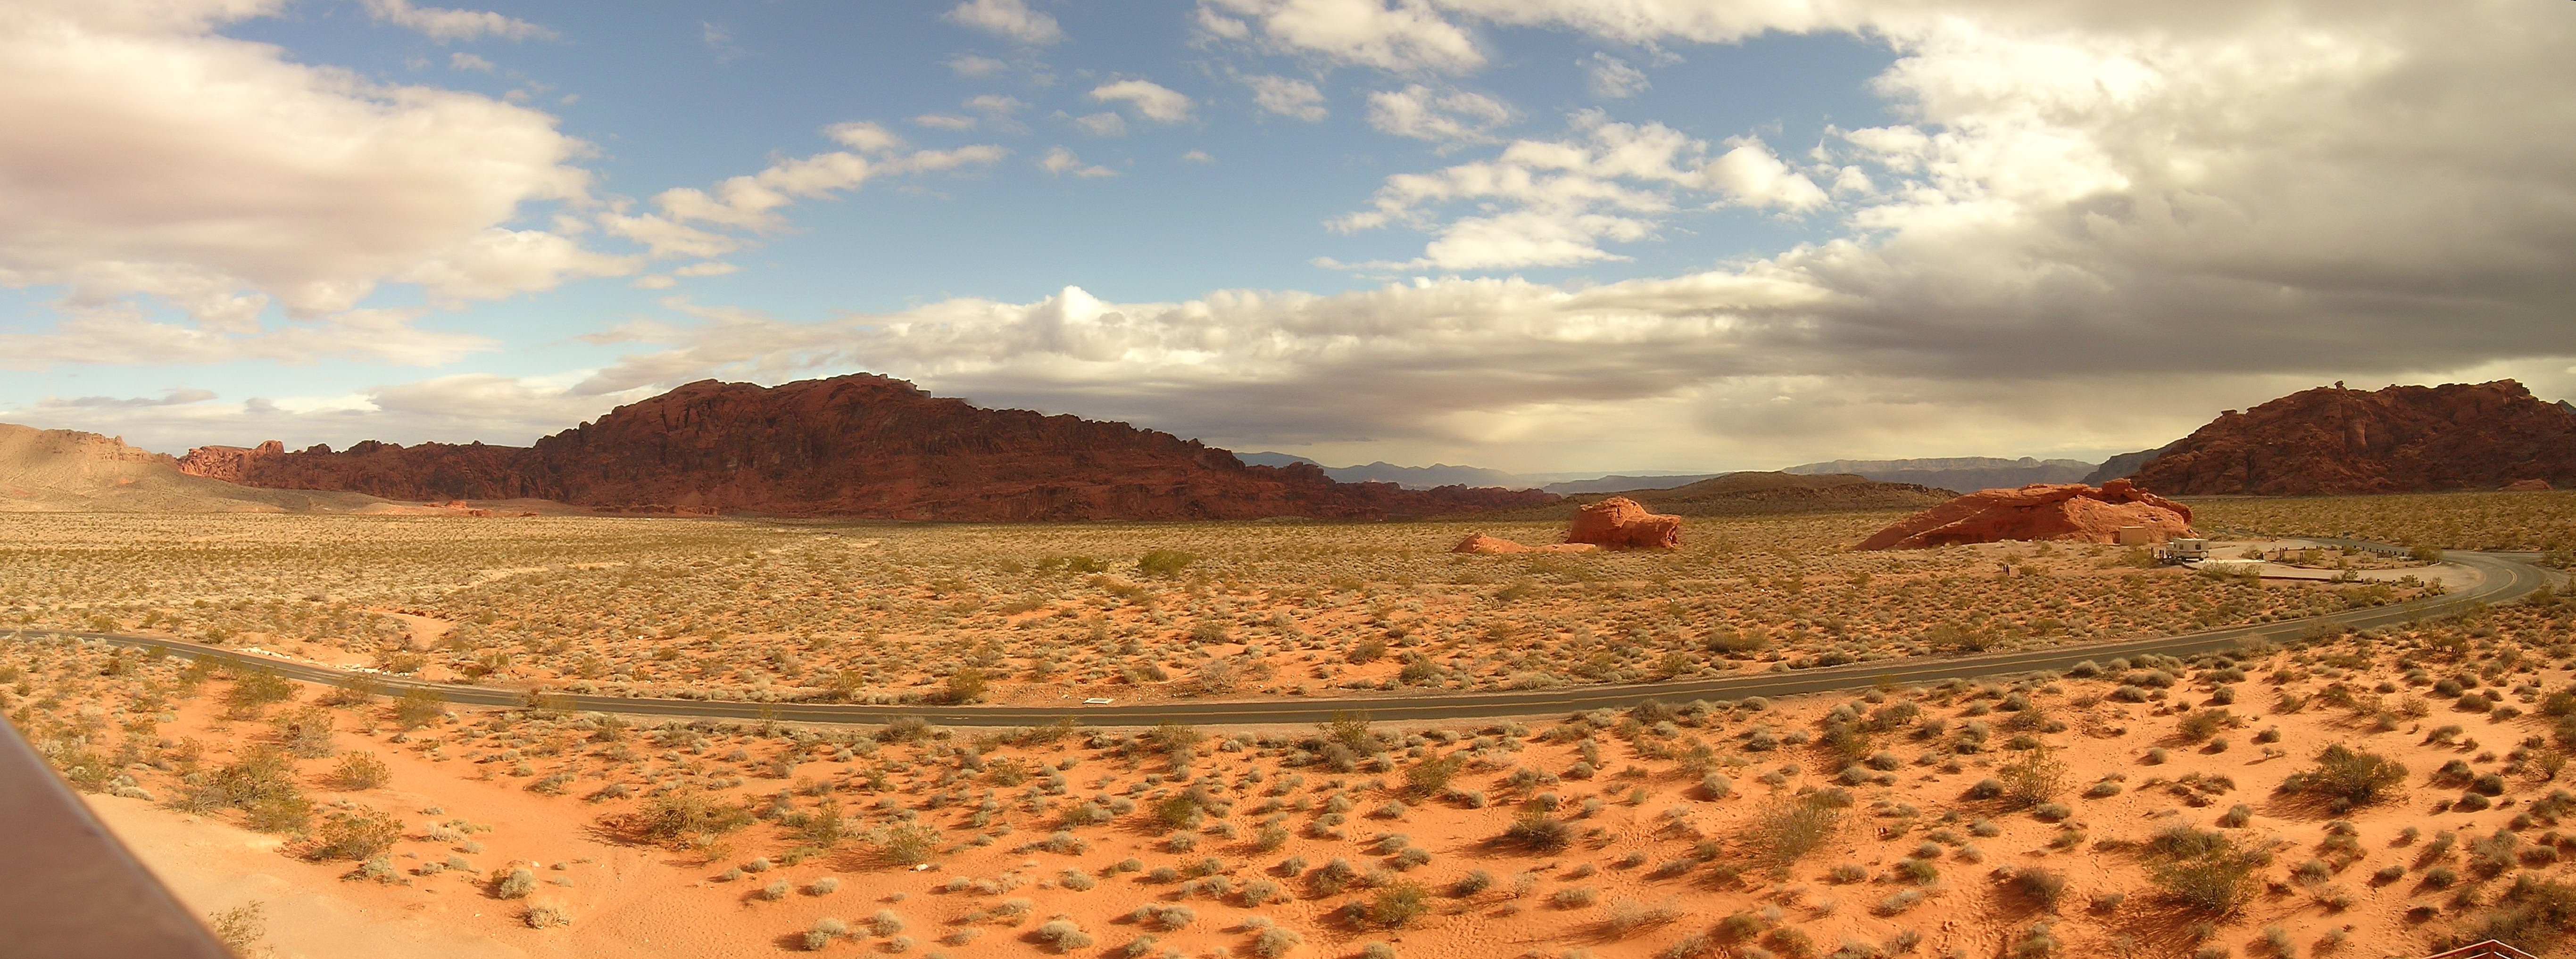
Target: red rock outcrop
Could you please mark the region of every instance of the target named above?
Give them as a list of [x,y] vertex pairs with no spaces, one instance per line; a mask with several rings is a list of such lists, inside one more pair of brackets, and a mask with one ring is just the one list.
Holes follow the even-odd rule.
[[957,399],[933,397],[908,382],[869,374],[768,386],[710,381],[691,383],[523,447],[426,443],[408,447],[369,441],[335,452],[324,446],[291,453],[272,443],[255,449],[209,448],[190,453],[201,469],[235,472],[245,485],[358,491],[404,500],[543,498],[606,511],[699,515],[727,512],[969,521],[1242,519],[1275,516],[1399,518],[1543,505],[1556,499],[1539,491],[1454,487],[1409,491],[1390,483],[1335,483],[1313,465],[1249,467],[1224,450],[1115,422],[979,408]]
[[1591,544],[1614,550],[1641,549],[1669,549],[1679,545],[1680,516],[1653,513],[1636,501],[1623,497],[1612,497],[1583,507],[1576,512],[1566,536],[1566,543]]
[[2395,386],[2373,391],[2326,387],[2301,391],[2240,412],[2229,411],[2142,465],[2134,478],[2141,487],[2172,495],[2318,495],[2496,489],[2517,480],[2538,479],[2560,486],[2576,482],[2576,418],[2566,407],[2538,400],[2514,380],[2471,385]]
[[2066,540],[2115,544],[2122,526],[2142,526],[2153,543],[2192,534],[2190,508],[2136,488],[2129,480],[2116,479],[2098,488],[2082,484],[2035,484],[2017,489],[1992,489],[1964,495],[1887,527],[1857,546],[1863,550],[1918,548],[2012,540]]
[[2507,484],[2500,489],[2507,492],[2538,492],[2551,491],[2555,488],[2545,480],[2535,478],[2519,480]]

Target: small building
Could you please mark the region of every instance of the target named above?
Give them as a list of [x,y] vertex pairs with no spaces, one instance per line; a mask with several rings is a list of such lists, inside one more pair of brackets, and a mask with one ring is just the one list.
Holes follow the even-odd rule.
[[2153,533],[2148,527],[2141,525],[2120,526],[2116,532],[2116,544],[2122,546],[2141,546],[2153,544]]
[[2204,538],[2187,537],[2171,539],[2157,554],[2159,559],[2167,563],[2189,563],[2205,560],[2209,557],[2210,541]]

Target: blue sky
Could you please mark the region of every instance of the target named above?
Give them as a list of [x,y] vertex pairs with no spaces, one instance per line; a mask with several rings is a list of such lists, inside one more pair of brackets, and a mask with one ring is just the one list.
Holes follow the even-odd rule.
[[[680,382],[884,372],[980,402],[1129,420],[1227,444],[1341,460],[1460,461],[1528,470],[1737,468],[1851,455],[2100,455],[2170,439],[2215,411],[2332,378],[2519,375],[2545,391],[2569,386],[2569,365],[2532,338],[2564,289],[2442,302],[2439,291],[2511,266],[2496,250],[2564,226],[2547,202],[2507,223],[2462,224],[2517,144],[2450,142],[2448,206],[2388,209],[2418,233],[2472,230],[2476,259],[2354,244],[2331,208],[2409,171],[2336,152],[2349,183],[2284,189],[2273,179],[2366,123],[2318,116],[2319,91],[2230,58],[2328,11],[2284,2],[2278,18],[2131,19],[1966,2],[1820,13],[1793,4],[1684,4],[1623,18],[1572,2],[1253,0],[1104,5],[1047,2],[548,5],[176,0],[176,17],[47,0],[0,25],[27,53],[0,74],[0,119],[56,138],[0,156],[0,185],[31,207],[0,263],[0,419],[120,433],[165,452],[205,443],[530,439]],[[2400,49],[2395,63],[2358,64],[2331,48],[2406,41],[2396,25],[2328,29],[2317,70],[2431,70],[2462,88],[2547,64],[2499,26],[2483,56]],[[2101,383],[2188,369],[2211,385],[2208,398],[2085,418],[2067,405]],[[2457,125],[2507,141],[2564,128],[2558,107],[2484,105]],[[2386,291],[2383,263],[2413,253],[2420,290]],[[2243,118],[2320,126],[2305,139],[2252,137]],[[2473,334],[2438,336],[2430,314],[2464,311]],[[2210,202],[2169,230],[2138,217]],[[2176,347],[2245,339],[2215,359]]]

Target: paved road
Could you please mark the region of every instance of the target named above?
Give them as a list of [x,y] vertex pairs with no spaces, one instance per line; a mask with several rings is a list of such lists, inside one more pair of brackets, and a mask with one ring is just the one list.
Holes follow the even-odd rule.
[[[2477,585],[2438,597],[2294,620],[2171,636],[1962,657],[1912,658],[1824,668],[1627,685],[1582,686],[1546,690],[1251,701],[1198,701],[1126,706],[987,706],[803,704],[564,695],[572,709],[632,715],[874,725],[909,717],[947,726],[1009,727],[1045,724],[1069,717],[1087,726],[1148,726],[1170,721],[1196,725],[1293,725],[1319,722],[1353,712],[1380,721],[1437,721],[1560,714],[1597,708],[1623,708],[1649,701],[1732,700],[1867,688],[1882,683],[1910,684],[2064,669],[2079,662],[2151,654],[2185,656],[2227,649],[2247,642],[2290,640],[2322,625],[2367,629],[2518,599],[2552,582],[2550,573],[2530,563],[2536,554],[2452,552],[2445,558],[2480,573]],[[345,671],[164,638],[79,631],[43,631],[37,635],[63,635],[265,668],[289,679],[335,684],[353,675]],[[392,692],[429,688],[445,701],[466,705],[515,706],[529,702],[525,691],[421,682],[375,675]]]

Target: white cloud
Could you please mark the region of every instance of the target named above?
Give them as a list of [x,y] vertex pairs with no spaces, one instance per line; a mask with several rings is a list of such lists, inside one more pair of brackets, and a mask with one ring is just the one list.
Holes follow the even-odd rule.
[[971,78],[982,78],[996,75],[1008,69],[1008,63],[999,59],[975,54],[959,54],[948,60],[947,64],[951,70],[960,76]]
[[[73,344],[108,329],[186,356],[247,355],[291,339],[328,356],[347,352],[316,338],[384,334],[387,315],[351,312],[382,283],[415,283],[441,303],[546,289],[574,277],[631,272],[631,263],[583,248],[568,235],[518,225],[548,204],[576,207],[592,202],[585,144],[561,133],[546,114],[473,93],[385,84],[289,61],[278,48],[221,37],[215,28],[268,7],[236,0],[171,0],[146,17],[88,4],[36,4],[0,16],[0,126],[23,131],[81,131],[80,135],[0,138],[0,288],[59,287],[68,316],[57,342]],[[136,297],[159,299],[188,315],[185,322],[144,320],[130,307]],[[316,324],[263,333],[262,314],[272,303]],[[429,28],[464,35],[429,8],[405,8]],[[54,350],[22,340],[18,361]]]
[[1171,124],[1189,120],[1193,105],[1192,98],[1146,80],[1130,79],[1104,84],[1093,89],[1088,96],[1096,102],[1111,103],[1124,102],[1144,118],[1158,123]]
[[1055,116],[1072,123],[1085,134],[1096,137],[1117,137],[1125,135],[1127,128],[1125,121],[1120,114],[1108,111],[1078,116],[1058,111]]
[[[1435,172],[1390,176],[1366,209],[1333,219],[1328,225],[1344,233],[1400,226],[1435,232],[1420,258],[1394,263],[1332,264],[1371,271],[1396,269],[1489,270],[1539,266],[1561,267],[1627,258],[1604,248],[1607,243],[1637,242],[1654,236],[1662,222],[1686,199],[1699,198],[1760,208],[1804,211],[1826,202],[1823,193],[1751,139],[1713,160],[1709,144],[1661,124],[1625,125],[1590,111],[1576,114],[1567,140],[1516,140],[1492,159],[1459,164]],[[1449,211],[1462,207],[1469,211],[1451,218]]]
[[1396,71],[1427,70],[1462,73],[1482,66],[1485,60],[1468,31],[1446,19],[1425,0],[1228,0],[1202,0],[1198,19],[1202,29],[1219,38],[1234,39],[1248,36],[1256,25],[1266,45],[1286,52],[1317,54],[1338,61]]
[[[417,6],[406,0],[365,0],[365,6],[376,20],[409,29],[441,42],[478,39],[488,37],[511,40],[552,38],[553,32],[541,26],[493,12]],[[177,0],[186,4],[192,0]]]
[[1497,98],[1465,90],[1437,91],[1418,83],[1402,90],[1374,92],[1369,96],[1369,123],[1384,133],[1445,144],[1492,142],[1492,131],[1511,122],[1516,114],[1510,106]]
[[1053,147],[1037,161],[1039,167],[1052,175],[1070,174],[1080,178],[1100,178],[1117,176],[1117,171],[1097,165],[1085,165],[1073,151],[1061,146]]
[[1030,9],[1023,0],[966,0],[950,10],[946,16],[951,22],[1030,45],[1046,45],[1061,41],[1063,35],[1058,22],[1048,14]]
[[1644,73],[1621,59],[1601,52],[1596,52],[1576,63],[1585,69],[1588,87],[1596,96],[1608,99],[1623,99],[1643,92],[1652,85]]
[[1827,202],[1827,195],[1804,175],[1791,170],[1757,138],[1744,137],[1728,141],[1732,148],[1710,164],[1708,172],[1712,182],[1725,193],[1728,202],[1736,205],[1797,211],[1812,209]]
[[1312,82],[1277,76],[1248,76],[1244,80],[1254,91],[1256,103],[1263,111],[1311,122],[1320,121],[1327,117],[1323,93]]
[[918,126],[951,131],[962,131],[976,128],[978,121],[975,117],[951,114],[925,114],[912,118],[911,122]]
[[871,122],[848,122],[825,128],[826,136],[851,149],[778,160],[757,173],[731,177],[707,189],[684,187],[667,189],[652,197],[656,212],[639,214],[615,207],[599,216],[601,226],[608,232],[646,246],[654,257],[713,257],[740,248],[744,241],[734,233],[766,233],[784,226],[783,210],[799,200],[833,198],[879,175],[933,172],[997,163],[1008,151],[993,145],[975,145],[949,150],[906,151],[902,139]]
[[1203,150],[1193,149],[1181,155],[1182,161],[1205,164],[1211,164],[1215,162],[1215,157]]
[[450,53],[449,64],[452,70],[490,73],[495,71],[496,67],[491,61],[471,53],[460,51]]
[[1012,96],[996,94],[981,94],[965,100],[962,105],[968,109],[999,117],[1007,117],[1027,108],[1027,104]]

